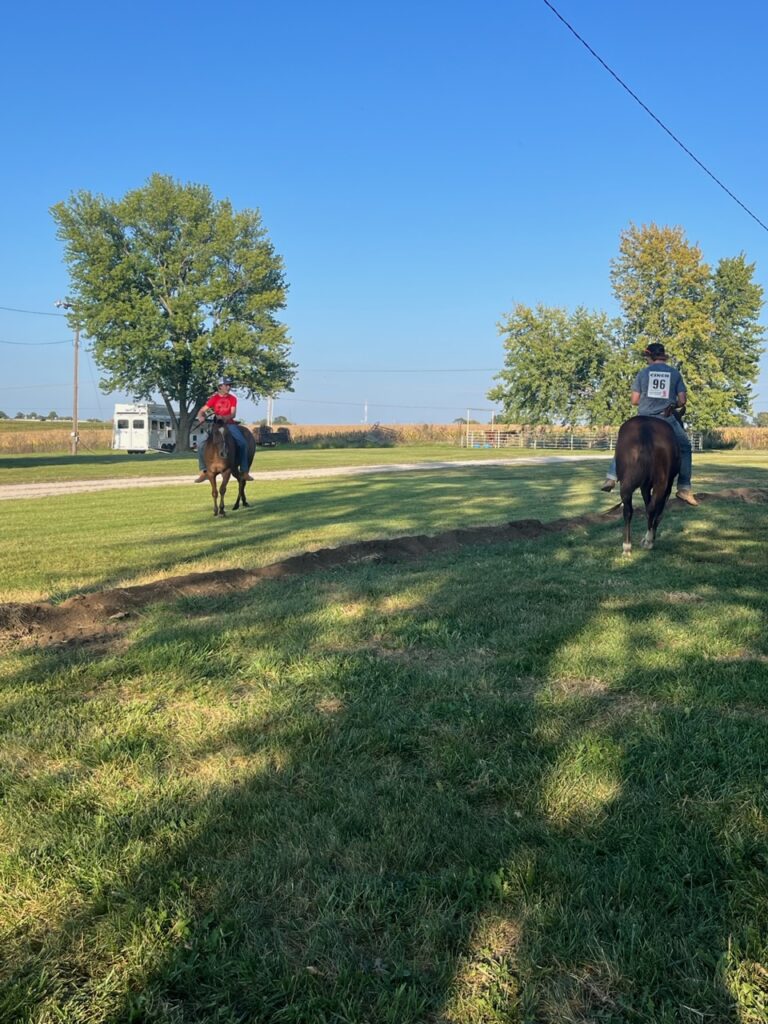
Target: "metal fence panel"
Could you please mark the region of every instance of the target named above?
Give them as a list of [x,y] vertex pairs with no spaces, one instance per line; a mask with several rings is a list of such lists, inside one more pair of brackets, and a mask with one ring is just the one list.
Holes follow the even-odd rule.
[[[588,433],[512,431],[490,428],[468,430],[462,438],[462,447],[482,449],[492,449],[511,448],[612,451],[615,447],[617,432],[607,431],[597,431]],[[694,451],[703,451],[703,433],[688,431]]]

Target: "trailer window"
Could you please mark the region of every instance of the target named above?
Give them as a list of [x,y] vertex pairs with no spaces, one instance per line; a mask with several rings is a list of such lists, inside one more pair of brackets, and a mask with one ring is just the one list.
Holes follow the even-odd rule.
[[144,419],[133,419],[133,429],[143,429],[145,425]]
[[151,427],[154,431],[158,429],[158,421],[154,419],[151,422]]
[[117,429],[127,429],[129,426],[129,421],[126,419],[117,419]]

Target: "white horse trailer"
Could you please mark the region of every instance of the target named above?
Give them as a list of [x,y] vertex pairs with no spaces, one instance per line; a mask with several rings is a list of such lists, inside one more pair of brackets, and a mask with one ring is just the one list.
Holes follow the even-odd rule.
[[169,452],[176,449],[176,437],[170,416],[164,405],[145,403],[115,404],[114,412],[112,448],[130,453],[144,453],[148,450],[159,450]]

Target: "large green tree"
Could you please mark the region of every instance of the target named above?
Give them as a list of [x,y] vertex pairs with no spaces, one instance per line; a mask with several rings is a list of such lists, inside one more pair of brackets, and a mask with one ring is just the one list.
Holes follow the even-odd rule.
[[[748,264],[743,253],[736,257],[721,259],[713,275],[713,349],[722,377],[722,391],[727,413],[739,417],[748,414],[751,409],[753,387],[759,373],[759,361],[763,346],[764,332],[758,321],[763,303],[763,288],[752,280],[756,264]],[[728,419],[723,419],[721,425],[728,425]]]
[[490,400],[501,403],[504,417],[508,422],[522,421],[534,424],[591,422],[592,407],[600,390],[606,364],[611,358],[615,345],[614,336],[617,325],[604,314],[589,311],[581,306],[570,314],[565,308],[540,305],[533,308],[518,303],[499,325],[505,351],[505,368],[494,378],[499,383],[487,394]]
[[228,200],[215,200],[207,186],[181,183],[157,173],[142,187],[115,201],[83,190],[52,208],[71,278],[70,321],[80,326],[91,339],[94,358],[104,374],[101,384],[108,391],[125,390],[140,399],[160,395],[173,419],[180,441],[187,438],[195,411],[209,395],[218,377],[225,372],[234,379],[238,392],[254,399],[291,389],[295,367],[289,360],[290,344],[285,326],[275,316],[285,305],[286,292],[283,265],[263,227],[258,210],[235,211]]
[[638,356],[649,342],[661,342],[684,376],[689,394],[688,416],[692,425],[704,430],[739,422],[739,416],[749,410],[751,390],[757,376],[763,333],[757,321],[762,304],[762,288],[751,280],[755,265],[747,264],[743,256],[721,260],[714,273],[707,265],[698,246],[688,242],[682,228],[652,225],[631,226],[621,234],[619,256],[612,262],[611,275],[614,291],[622,308],[624,344],[637,348]]
[[631,401],[631,384],[638,370],[643,365],[633,348],[623,342],[621,332],[617,328],[611,350],[604,362],[602,375],[589,408],[588,422],[594,426],[619,426],[634,413]]

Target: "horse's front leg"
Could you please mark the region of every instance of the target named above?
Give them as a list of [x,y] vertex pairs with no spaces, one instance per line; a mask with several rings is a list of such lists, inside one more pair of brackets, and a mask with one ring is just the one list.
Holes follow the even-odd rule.
[[222,473],[222,481],[219,490],[219,506],[218,513],[221,517],[225,515],[224,498],[229,480],[231,475],[231,471],[227,470]]
[[217,501],[218,497],[217,482],[217,474],[212,471],[209,471],[211,485],[211,489],[213,501],[213,512],[214,516],[218,516],[218,508]]

